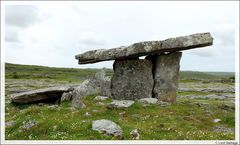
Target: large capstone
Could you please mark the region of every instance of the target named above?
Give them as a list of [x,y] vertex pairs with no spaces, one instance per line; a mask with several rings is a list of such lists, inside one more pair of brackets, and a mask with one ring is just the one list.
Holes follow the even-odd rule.
[[115,48],[109,49],[100,49],[88,51],[84,53],[75,56],[76,59],[78,59],[78,63],[81,64],[93,63],[102,61],[111,60],[127,59],[132,58],[149,55],[151,54],[155,54],[167,52],[172,52],[190,49],[201,47],[209,46],[213,44],[213,39],[210,33],[197,33],[190,35],[177,37],[175,38],[170,38],[165,40],[159,41],[147,41],[135,43],[131,45],[127,46],[123,46]]
[[114,69],[114,74],[111,81],[111,86],[112,96],[114,99],[121,100],[133,100],[137,99],[144,98],[152,97],[152,92],[154,81],[153,82],[152,67],[152,63],[150,60],[142,59],[131,59],[129,60],[116,60],[113,65]]
[[175,53],[163,54],[156,56],[154,68],[153,70],[154,80],[153,97],[157,98],[161,101],[169,102],[174,103],[176,100],[176,95],[178,86],[178,82],[180,65],[180,61],[182,54],[181,52],[173,52]]

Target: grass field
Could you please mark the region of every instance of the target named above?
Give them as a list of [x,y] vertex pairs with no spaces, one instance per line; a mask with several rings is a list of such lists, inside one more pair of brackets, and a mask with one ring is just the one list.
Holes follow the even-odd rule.
[[[139,130],[141,140],[231,140],[235,138],[235,132],[230,130],[234,130],[235,126],[235,113],[234,105],[230,100],[192,99],[177,98],[177,103],[164,107],[157,105],[143,106],[137,102],[128,109],[118,110],[107,109],[106,104],[112,101],[112,98],[102,102],[106,105],[97,106],[94,97],[98,94],[84,97],[84,102],[88,107],[75,111],[71,111],[71,102],[66,102],[58,106],[49,107],[49,105],[36,104],[30,105],[17,105],[11,104],[9,98],[11,93],[21,90],[31,90],[44,87],[73,83],[78,84],[90,76],[94,75],[99,69],[93,69],[59,68],[54,68],[39,66],[18,65],[6,63],[6,93],[5,97],[6,103],[6,112],[5,116],[6,122],[15,121],[14,125],[6,128],[5,136],[7,140],[90,140],[117,139],[99,133],[91,129],[91,121],[99,119],[108,119],[113,121],[119,125],[123,131],[123,140],[132,140],[130,133],[134,128]],[[233,79],[234,73],[201,72],[185,71],[180,73],[180,83],[189,86],[196,85],[196,87],[205,87],[214,86],[223,88],[226,87],[234,87],[234,82],[208,82],[202,83],[202,81],[210,80]],[[23,123],[35,119],[39,123],[25,132],[21,130]],[[214,92],[180,92],[179,95],[203,95],[214,94]],[[107,69],[107,75],[112,77],[112,70]],[[214,119],[219,119],[222,121],[215,123],[213,122]],[[230,108],[223,108],[224,105],[231,106]],[[224,129],[216,131],[216,127]],[[85,116],[86,112],[91,115]],[[216,92],[215,94],[220,94]]]

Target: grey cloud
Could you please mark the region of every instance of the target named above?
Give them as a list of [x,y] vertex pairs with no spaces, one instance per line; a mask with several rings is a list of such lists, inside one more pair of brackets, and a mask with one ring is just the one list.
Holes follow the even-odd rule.
[[38,13],[36,7],[29,5],[9,5],[5,7],[5,21],[6,25],[17,26],[15,27],[20,27],[24,28],[39,21],[40,19],[38,15]]
[[6,26],[5,29],[5,41],[8,42],[20,42],[18,32],[19,30],[17,28],[11,27]]

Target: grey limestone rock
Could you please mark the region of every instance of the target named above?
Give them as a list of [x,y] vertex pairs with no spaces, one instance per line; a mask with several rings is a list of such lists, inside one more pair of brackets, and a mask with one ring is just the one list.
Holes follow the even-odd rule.
[[153,95],[154,98],[158,98],[161,102],[162,101],[173,103],[176,101],[176,94],[178,86],[178,81],[180,65],[180,61],[182,54],[181,52],[172,52],[174,53],[165,54],[161,54],[158,56],[157,56],[155,64],[153,71],[154,82]]
[[152,92],[154,81],[153,82],[152,69],[152,65],[151,61],[144,59],[133,59],[129,60],[116,60],[114,63],[114,74],[112,78],[111,85],[112,97],[113,99],[122,100],[134,100],[142,98],[151,97],[152,97]]
[[159,99],[153,98],[141,98],[143,99],[139,99],[138,101],[143,104],[157,104],[158,100]]
[[[87,107],[86,106],[83,101],[83,98],[89,95],[99,94],[103,95],[107,95],[103,92],[109,92],[106,94],[110,94],[110,82],[108,77],[106,76],[105,75],[105,71],[103,70],[95,74],[95,76],[90,78],[86,80],[74,89],[72,95],[72,102],[71,107],[72,105],[72,110],[79,109]],[[103,88],[104,83],[105,84],[108,83],[109,83],[108,87],[104,86]]]
[[101,49],[89,51],[75,56],[76,59],[78,59],[78,63],[81,64],[93,63],[103,61],[110,60],[123,59],[127,59],[137,57],[144,56],[156,53],[171,52],[184,50],[196,48],[201,47],[209,46],[213,44],[213,39],[210,33],[197,33],[190,35],[177,37],[175,38],[171,38],[161,41],[147,41],[131,44],[133,45],[127,46],[123,46],[115,48],[109,49]]
[[68,86],[64,86],[62,87],[53,87],[41,89],[30,91],[25,92],[21,93],[13,94],[11,96],[11,102],[13,103],[20,104],[24,104],[37,102],[41,101],[56,100],[61,97],[64,92],[67,92],[71,90],[72,88]]
[[122,130],[120,126],[110,120],[102,119],[100,120],[96,120],[92,122],[92,129],[101,133],[103,133],[107,135],[118,137],[122,137]]
[[134,101],[130,100],[114,100],[110,103],[109,103],[107,107],[111,109],[120,109],[127,108],[134,104]]

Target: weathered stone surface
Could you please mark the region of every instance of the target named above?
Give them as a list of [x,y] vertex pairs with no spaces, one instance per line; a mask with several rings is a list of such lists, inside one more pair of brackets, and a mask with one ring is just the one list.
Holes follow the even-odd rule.
[[143,104],[157,104],[158,100],[159,99],[153,98],[141,98],[143,99],[139,99],[138,101]]
[[213,122],[216,123],[220,122],[222,120],[220,119],[216,118],[218,119],[214,119]]
[[66,86],[64,87],[53,87],[42,89],[35,90],[21,93],[13,94],[11,96],[11,101],[12,103],[23,104],[36,102],[43,101],[56,101],[56,99],[61,97],[64,92],[67,92],[71,90],[73,88]]
[[124,59],[138,57],[156,53],[171,52],[184,50],[191,49],[199,47],[203,47],[212,45],[213,43],[213,39],[210,33],[197,33],[191,35],[172,38],[161,41],[148,41],[136,43],[126,47],[125,46],[109,49],[101,49],[89,51],[82,54],[76,55],[75,58],[78,59],[78,63],[81,64],[94,63],[96,62],[109,60]]
[[101,120],[97,120],[92,122],[92,129],[101,133],[103,133],[107,135],[118,137],[120,137],[121,139],[122,135],[122,130],[120,126],[110,120],[102,119]]
[[107,107],[111,109],[120,109],[127,108],[134,104],[134,101],[130,100],[114,100],[110,103],[109,103]]
[[[72,105],[71,105],[73,110],[80,108],[85,108],[86,106],[82,100],[82,98],[86,96],[95,94],[99,94],[103,95],[110,94],[110,79],[106,76],[105,75],[105,71],[103,70],[95,74],[95,76],[86,80],[73,90],[72,97]],[[107,88],[105,84],[108,84],[108,86]]]
[[232,128],[228,128],[221,126],[214,126],[213,129],[213,131],[217,132],[230,133],[234,133],[234,130],[236,129]]
[[130,60],[118,60],[114,62],[114,75],[113,75],[111,83],[112,83],[111,88],[112,94],[112,98],[119,100],[132,100],[149,97],[152,97],[152,92],[154,81],[153,82],[152,69],[152,65],[151,61],[144,59],[132,59]]
[[140,134],[138,130],[139,129],[135,129],[131,131],[130,134],[132,137],[132,139],[138,140],[140,138]]
[[182,54],[181,52],[172,52],[174,53],[166,54],[162,54],[157,57],[154,68],[153,72],[154,80],[154,85],[153,94],[154,98],[158,98],[159,100],[172,103],[176,101],[176,94],[178,86],[178,81],[180,65],[180,61]]
[[107,100],[109,97],[105,96],[96,96],[94,99],[94,100],[101,101]]
[[64,92],[61,97],[61,102],[69,101],[72,100],[72,93],[74,92],[70,91],[68,92]]
[[13,126],[17,123],[14,121],[8,121],[6,122],[5,123],[5,127],[8,128]]
[[28,121],[24,121],[22,126],[20,127],[20,131],[26,131],[35,126],[38,125],[38,121],[34,120],[30,120]]

